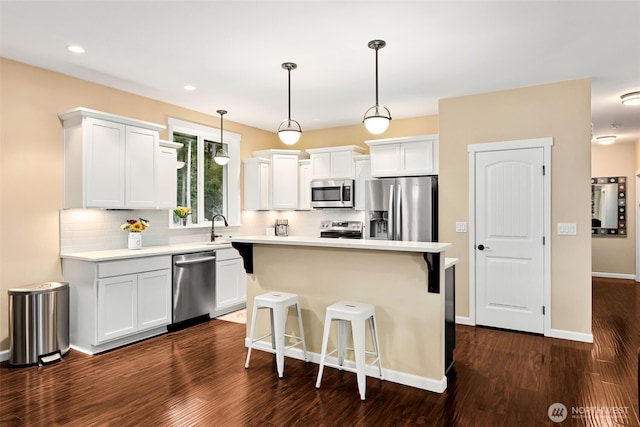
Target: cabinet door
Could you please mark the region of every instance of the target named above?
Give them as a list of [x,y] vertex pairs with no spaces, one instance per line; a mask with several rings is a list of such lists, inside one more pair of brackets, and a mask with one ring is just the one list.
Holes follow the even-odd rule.
[[400,176],[400,144],[383,144],[385,145],[371,146],[370,148],[371,164],[371,173],[373,177],[379,177]]
[[156,164],[156,154],[159,147],[158,142],[158,133],[154,131],[130,126],[126,126],[126,146],[125,191],[125,199],[126,207],[131,208],[152,208],[156,207],[155,195],[156,175],[157,177]]
[[417,141],[415,142],[406,142],[401,144],[401,154],[402,164],[401,166],[404,176],[433,174],[437,172],[434,169],[434,141]]
[[85,207],[120,208],[125,207],[125,188],[124,184],[125,168],[125,125],[92,118],[87,118],[83,131],[83,138],[86,144],[85,157]]
[[[217,311],[226,307],[243,302],[241,283],[240,270],[242,270],[242,259],[230,259],[232,260],[216,261],[216,277],[215,306]],[[244,299],[246,301],[246,293]]]
[[268,210],[270,201],[271,183],[270,185],[271,178],[270,163],[259,163],[259,192],[258,196],[259,200],[258,209],[263,210]]
[[272,177],[271,208],[275,210],[295,210],[298,206],[298,155],[276,154],[272,158],[271,171]]
[[354,170],[353,153],[350,151],[337,151],[335,152],[331,152],[331,178],[354,178]]
[[300,167],[299,202],[298,210],[311,210],[311,190],[310,185],[312,177],[312,168],[310,164],[302,164]]
[[170,269],[141,273],[138,276],[138,330],[142,330],[165,325],[170,324],[172,319],[172,296],[171,273]]
[[157,196],[156,197],[156,204],[158,208],[175,209],[177,206],[177,153],[175,148],[160,147],[158,153],[158,171],[156,187]]
[[138,304],[137,281],[137,275],[126,275],[107,278],[98,280],[97,331],[96,344],[128,335],[137,331],[137,314]]
[[314,179],[331,178],[331,155],[330,151],[325,153],[319,153],[311,154],[310,158],[311,160],[312,175]]
[[355,185],[355,201],[354,210],[365,210],[365,196],[366,180],[371,179],[371,164],[369,159],[364,159],[360,160],[356,160],[355,163],[356,180]]

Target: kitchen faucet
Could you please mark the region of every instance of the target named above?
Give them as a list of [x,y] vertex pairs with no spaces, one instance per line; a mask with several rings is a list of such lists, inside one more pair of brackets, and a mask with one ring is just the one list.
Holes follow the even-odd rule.
[[226,227],[228,227],[228,223],[227,220],[224,215],[220,214],[215,214],[217,215],[214,215],[211,221],[212,222],[211,233],[211,242],[214,242],[216,237],[221,237],[221,235],[216,235],[214,229],[215,220],[217,217],[221,217],[223,219],[225,228]]

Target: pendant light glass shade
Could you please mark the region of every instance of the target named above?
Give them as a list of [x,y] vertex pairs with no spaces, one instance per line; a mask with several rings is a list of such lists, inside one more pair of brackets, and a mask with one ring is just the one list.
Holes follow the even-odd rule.
[[282,68],[288,71],[288,117],[286,120],[282,121],[278,129],[278,136],[283,143],[287,145],[292,145],[298,142],[302,132],[300,124],[296,121],[291,119],[291,70],[297,69],[297,64],[288,62],[282,64]]
[[227,152],[222,148],[224,143],[223,140],[223,115],[228,112],[225,110],[217,110],[217,113],[220,114],[220,140],[221,148],[215,152],[214,156],[214,160],[217,164],[222,165],[226,165],[229,161],[229,156]]
[[627,105],[640,105],[640,91],[636,91],[638,92],[633,92],[625,94],[621,96],[621,100],[622,104]]
[[386,46],[386,42],[382,40],[373,40],[368,43],[368,47],[375,50],[375,105],[367,110],[365,113],[363,121],[367,130],[371,133],[377,135],[386,131],[392,118],[389,110],[385,106],[379,105],[378,98],[378,50]]

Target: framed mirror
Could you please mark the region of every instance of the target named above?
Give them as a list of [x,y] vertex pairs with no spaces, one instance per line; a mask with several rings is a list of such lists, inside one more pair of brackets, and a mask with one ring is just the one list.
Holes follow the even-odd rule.
[[626,186],[627,182],[626,177],[598,177],[591,179],[592,193],[591,210],[592,208],[592,236],[605,237],[603,236],[626,237],[627,233],[626,228]]

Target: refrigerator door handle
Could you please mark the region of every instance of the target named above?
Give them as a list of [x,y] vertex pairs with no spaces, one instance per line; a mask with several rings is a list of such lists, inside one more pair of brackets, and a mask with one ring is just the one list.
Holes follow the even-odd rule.
[[402,231],[402,189],[401,184],[397,184],[397,198],[395,206],[396,210],[394,214],[395,220],[395,225],[394,240],[403,240]]
[[394,209],[393,211],[394,205],[394,185],[390,185],[389,196],[388,217],[388,221],[387,240],[395,240],[394,231]]

